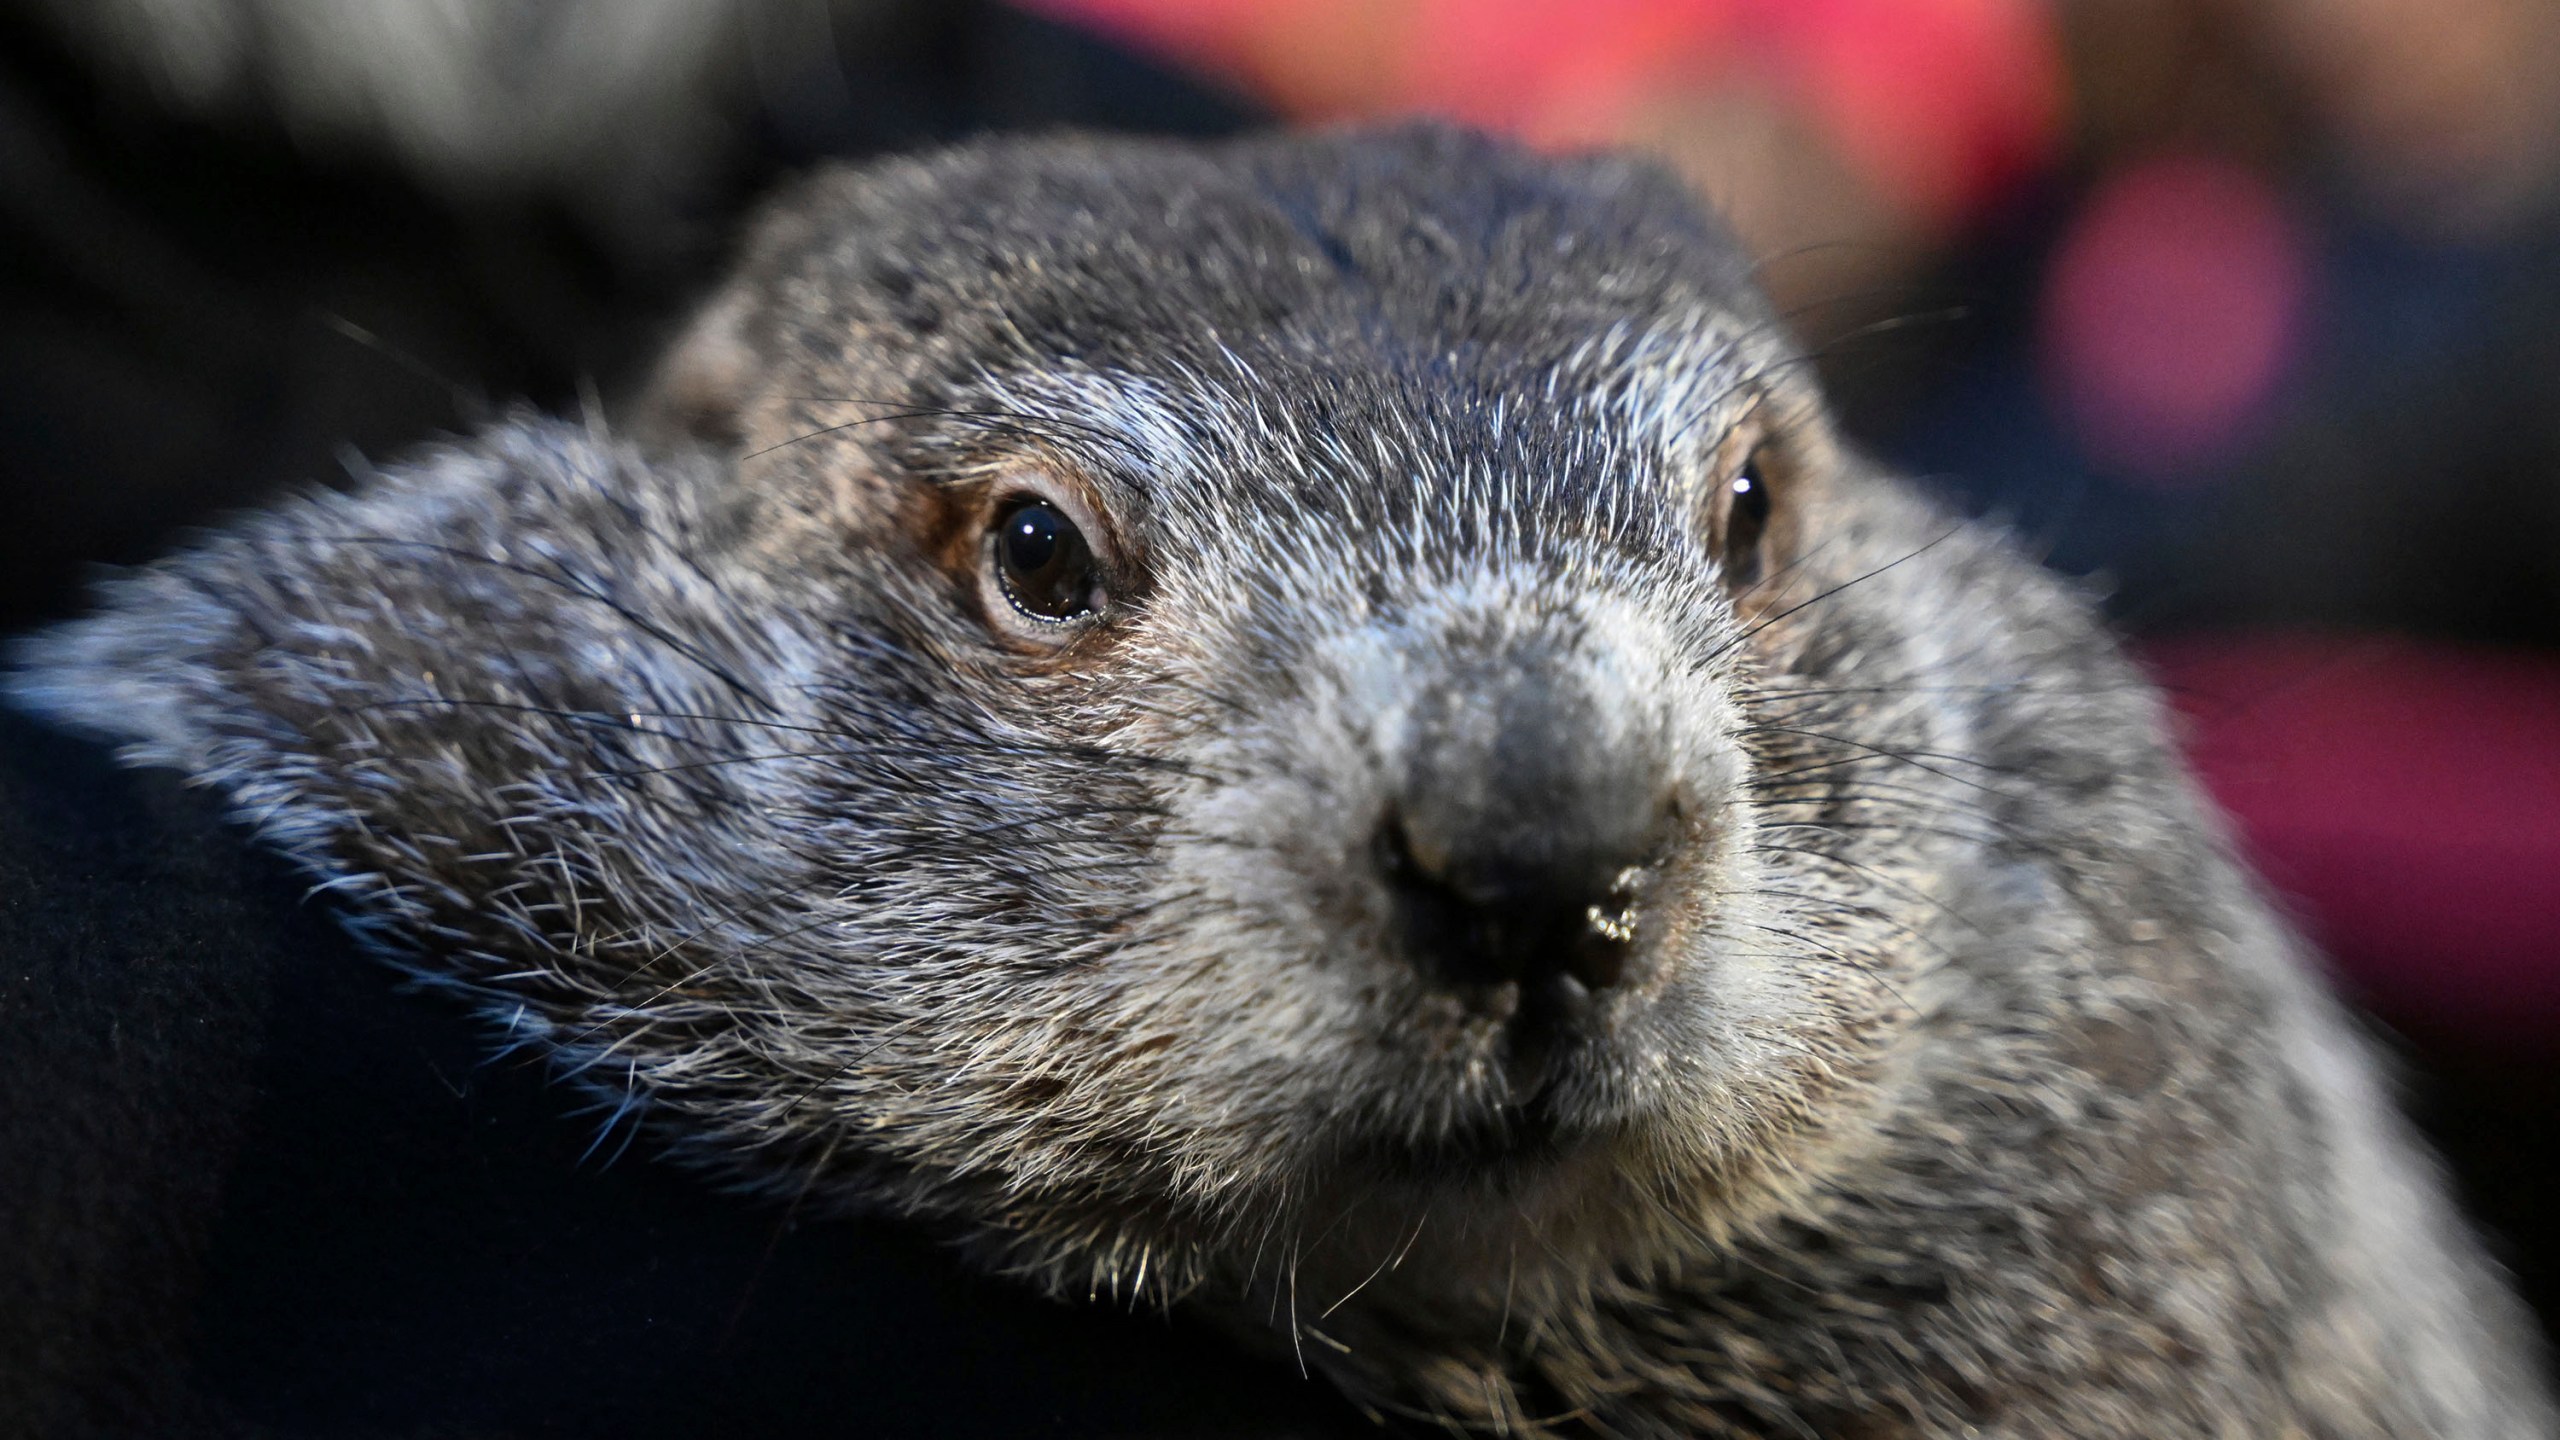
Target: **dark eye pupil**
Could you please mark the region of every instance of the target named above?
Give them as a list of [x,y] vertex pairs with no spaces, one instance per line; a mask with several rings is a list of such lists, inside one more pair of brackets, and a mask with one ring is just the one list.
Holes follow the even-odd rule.
[[1047,507],[1034,505],[1019,509],[1006,527],[1005,544],[1008,565],[1015,575],[1033,575],[1052,563],[1058,549],[1063,519]]
[[1758,580],[1760,566],[1759,548],[1770,514],[1770,496],[1756,455],[1747,460],[1730,484],[1723,557],[1728,579],[1745,584]]
[[1080,529],[1055,507],[1041,501],[1024,501],[1006,510],[997,525],[996,556],[1004,591],[1016,607],[1028,615],[1047,620],[1065,620],[1094,609],[1094,560]]
[[1765,524],[1769,507],[1767,490],[1754,465],[1747,466],[1732,483],[1734,520],[1738,526],[1758,527]]

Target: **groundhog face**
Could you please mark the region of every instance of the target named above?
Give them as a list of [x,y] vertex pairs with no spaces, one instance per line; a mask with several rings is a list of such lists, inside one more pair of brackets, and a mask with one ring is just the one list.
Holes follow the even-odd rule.
[[1646,1195],[1746,1189],[1823,1096],[1857,1082],[1893,1000],[1877,906],[1837,903],[1864,878],[1786,835],[1810,787],[1853,777],[1863,739],[1807,738],[1802,697],[1775,698],[1811,647],[1810,603],[1872,557],[1832,522],[1856,490],[1798,361],[1745,285],[1732,246],[1647,171],[1611,162],[1554,165],[1438,133],[1201,159],[1197,152],[1003,151],[823,183],[780,213],[738,283],[681,344],[657,390],[661,410],[863,571],[829,591],[876,674],[831,674],[830,732],[874,735],[883,694],[915,696],[893,782],[853,772],[818,807],[872,826],[835,881],[865,907],[835,934],[858,969],[862,1023],[793,1050],[860,1057],[813,1087],[794,1124],[834,1113],[874,1152],[990,1188],[1042,1252],[1061,1228],[1107,1259],[1073,1281],[1126,1281],[1146,1256],[1177,1286],[1238,1237],[1448,1224],[1479,1235],[1607,1212],[1662,1223]]
[[1668,1254],[1804,1177],[1891,1049],[1929,850],[1954,832],[1929,800],[1948,737],[1910,614],[1962,628],[1930,521],[1843,452],[1732,245],[1669,180],[1619,160],[1551,161],[1427,130],[1198,149],[1070,142],[989,147],[814,181],[776,210],[622,431],[523,420],[358,485],[261,515],[112,591],[110,612],[36,646],[30,700],[218,785],[403,964],[463,992],[676,1153],[813,1202],[882,1203],[955,1221],[1000,1263],[1070,1291],[1364,1285],[1391,1256],[1427,1258],[1370,1293],[1461,1277],[1488,1313]]

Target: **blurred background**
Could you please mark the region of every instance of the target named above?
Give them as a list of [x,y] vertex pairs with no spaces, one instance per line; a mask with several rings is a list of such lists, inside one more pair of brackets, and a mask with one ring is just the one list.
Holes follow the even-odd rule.
[[1561,147],[1626,144],[1658,153],[1734,218],[1860,439],[2088,578],[2177,699],[2194,756],[2258,862],[2406,1064],[2409,1102],[2545,1319],[2560,1313],[2560,7],[2541,0],[1018,0],[0,0],[0,630],[67,613],[90,566],[147,558],[187,524],[526,403],[568,409],[613,396],[718,266],[735,218],[767,184],[798,167],[991,130],[1075,126],[1182,133],[1432,112]]

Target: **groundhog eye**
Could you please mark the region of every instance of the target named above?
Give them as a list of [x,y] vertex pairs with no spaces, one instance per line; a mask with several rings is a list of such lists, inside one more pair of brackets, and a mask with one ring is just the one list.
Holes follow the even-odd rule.
[[1753,584],[1760,576],[1762,542],[1770,518],[1771,500],[1760,454],[1755,450],[1727,482],[1727,494],[1722,497],[1724,518],[1720,559],[1727,579],[1736,584]]
[[993,556],[1001,586],[1011,603],[1026,616],[1045,621],[1066,621],[1096,610],[1099,597],[1095,556],[1081,531],[1061,510],[1044,501],[1024,498],[1002,509],[993,532]]

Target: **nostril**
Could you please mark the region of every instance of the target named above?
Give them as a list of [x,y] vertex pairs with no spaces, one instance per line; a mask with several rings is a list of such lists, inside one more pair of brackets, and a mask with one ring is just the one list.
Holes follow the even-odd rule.
[[1446,979],[1499,979],[1499,975],[1463,973],[1475,967],[1466,962],[1481,948],[1483,936],[1475,907],[1443,880],[1413,852],[1410,833],[1399,818],[1391,816],[1380,831],[1377,846],[1380,873],[1385,879],[1400,940],[1417,959]]
[[1618,867],[1596,882],[1584,867],[1532,869],[1511,864],[1456,871],[1445,859],[1448,849],[1421,846],[1402,816],[1391,814],[1380,827],[1375,845],[1378,868],[1389,896],[1398,940],[1413,962],[1442,981],[1461,984],[1538,983],[1568,976],[1583,990],[1598,992],[1623,981],[1634,938],[1634,867]]

